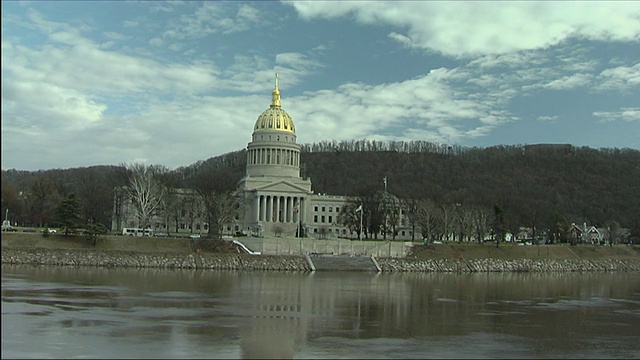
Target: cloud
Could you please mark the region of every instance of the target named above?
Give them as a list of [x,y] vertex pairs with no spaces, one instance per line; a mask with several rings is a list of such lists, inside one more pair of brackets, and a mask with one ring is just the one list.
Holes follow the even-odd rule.
[[587,86],[591,81],[592,76],[589,74],[578,73],[552,80],[540,86],[546,89],[557,90],[564,90]]
[[57,31],[49,35],[51,42],[39,49],[27,47],[3,40],[2,47],[3,55],[13,60],[3,64],[3,69],[14,81],[41,82],[64,88],[70,88],[99,94],[124,95],[134,93],[146,93],[150,91],[167,91],[196,92],[215,87],[218,71],[213,63],[200,61],[189,64],[162,64],[152,59],[139,58],[112,51],[108,51],[74,31]]
[[224,34],[228,34],[246,31],[250,29],[254,26],[262,22],[259,11],[254,7],[244,4],[238,6],[236,11],[236,5],[231,3],[219,2],[205,2],[192,13],[180,16],[178,20],[173,22],[169,28],[164,32],[163,36],[168,38],[183,39],[198,39],[208,35],[220,33]]
[[540,116],[536,119],[539,121],[546,122],[552,122],[559,118],[557,117],[559,116],[550,116],[546,115],[548,116]]
[[609,122],[619,121],[628,122],[640,122],[640,106],[635,108],[622,108],[618,111],[608,111],[594,112],[593,116],[600,118],[600,122],[604,123]]
[[640,87],[640,63],[636,63],[635,65],[629,66],[620,66],[603,70],[598,76],[599,83],[595,88],[596,90],[605,91],[611,90],[616,91],[626,91],[632,89],[636,89]]
[[453,57],[479,56],[489,54],[503,54],[532,49],[540,49],[559,44],[571,38],[578,38],[605,41],[640,41],[640,4],[633,2],[589,2],[588,6],[581,2],[528,1],[524,2],[467,2],[459,1],[441,2],[415,1],[399,2],[329,2],[291,1],[284,3],[294,7],[300,17],[308,20],[318,18],[331,19],[350,16],[360,23],[370,25],[385,24],[399,29],[407,29],[405,34],[398,31],[390,32],[389,37],[404,45]]
[[[385,139],[426,140],[453,143],[485,135],[498,126],[514,120],[514,117],[502,108],[503,99],[491,93],[476,94],[473,96],[458,86],[467,82],[471,74],[460,69],[439,68],[431,71],[425,75],[404,81],[378,85],[371,85],[360,83],[348,83],[341,85],[336,91],[324,90],[306,93],[302,96],[291,99],[283,98],[283,104],[292,102],[288,109],[299,129],[304,129],[300,136],[301,142],[314,142],[326,139]],[[298,118],[303,120],[298,124]]]

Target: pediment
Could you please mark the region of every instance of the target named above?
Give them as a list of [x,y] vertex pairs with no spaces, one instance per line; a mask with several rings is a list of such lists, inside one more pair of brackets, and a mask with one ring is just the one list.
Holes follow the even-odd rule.
[[261,185],[254,188],[253,190],[261,192],[271,192],[294,193],[303,193],[308,194],[312,192],[303,185],[296,184],[286,180],[279,180]]

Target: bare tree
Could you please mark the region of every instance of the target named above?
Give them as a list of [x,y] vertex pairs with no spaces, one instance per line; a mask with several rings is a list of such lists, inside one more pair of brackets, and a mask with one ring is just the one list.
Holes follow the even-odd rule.
[[439,210],[440,218],[442,229],[445,239],[445,241],[449,241],[452,231],[455,211],[455,207],[450,205],[442,205]]
[[230,222],[236,217],[238,207],[236,199],[230,192],[222,192],[218,193],[214,192],[201,194],[203,203],[206,210],[206,216],[209,227],[209,234],[216,238],[220,238],[225,224]]
[[123,165],[125,170],[123,176],[127,179],[123,190],[126,195],[131,201],[133,211],[141,228],[146,228],[150,226],[151,218],[159,213],[162,208],[163,199],[167,190],[165,186],[158,178],[169,170],[162,166],[147,165],[139,163],[135,163],[130,165]]
[[231,180],[223,167],[214,164],[202,167],[193,176],[191,180],[191,187],[200,195],[205,211],[205,217],[209,226],[208,234],[215,238],[221,238],[224,224],[231,222],[236,216],[241,205],[233,194],[233,190],[236,184]]
[[361,213],[357,210],[361,203],[359,198],[353,197],[348,197],[346,202],[338,216],[338,223],[342,225],[347,227],[351,233],[359,234],[361,230],[360,227],[360,219]]
[[421,227],[422,237],[428,239],[433,240],[435,237],[435,229],[437,218],[437,207],[432,201],[423,199],[418,201],[416,205],[416,217],[418,225]]
[[473,219],[474,231],[476,235],[476,239],[479,243],[483,244],[485,235],[488,233],[489,229],[490,213],[487,209],[479,207],[473,208]]
[[473,236],[474,227],[473,226],[473,213],[471,209],[462,205],[456,206],[456,210],[454,223],[458,234],[458,242],[460,243],[466,239],[467,240]]
[[35,176],[28,186],[25,198],[25,207],[32,224],[41,227],[51,224],[55,221],[55,211],[61,198],[59,189],[59,185],[55,180],[51,173],[42,173]]

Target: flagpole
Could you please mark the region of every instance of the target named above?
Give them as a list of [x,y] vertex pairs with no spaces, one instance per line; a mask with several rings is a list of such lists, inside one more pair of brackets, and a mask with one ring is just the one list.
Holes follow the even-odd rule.
[[360,224],[359,241],[363,240],[362,239],[363,223],[363,212],[362,205],[360,205]]

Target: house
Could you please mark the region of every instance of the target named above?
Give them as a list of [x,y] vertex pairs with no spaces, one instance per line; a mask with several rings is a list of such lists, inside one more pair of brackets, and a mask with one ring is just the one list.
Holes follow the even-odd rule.
[[597,227],[593,226],[589,226],[585,223],[581,226],[572,223],[569,233],[569,237],[572,243],[595,244],[599,244],[603,243],[605,238],[601,232]]

